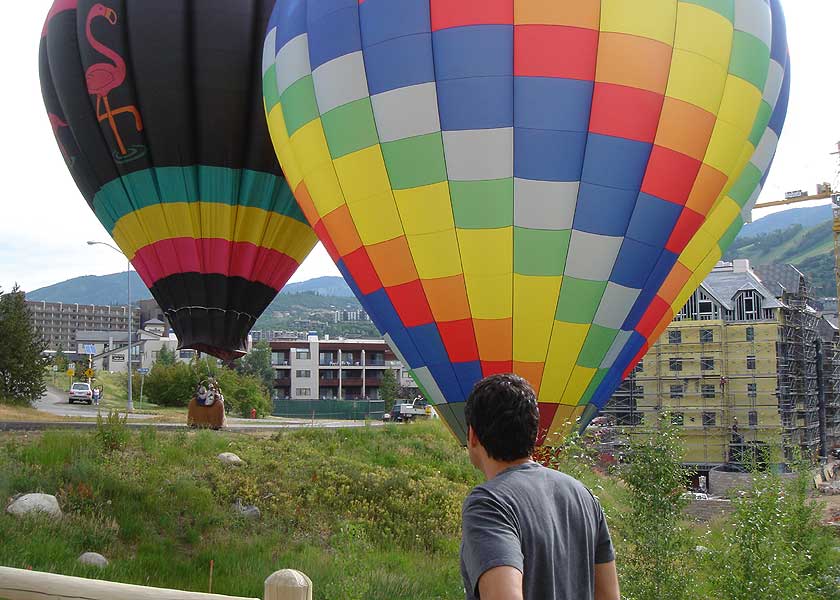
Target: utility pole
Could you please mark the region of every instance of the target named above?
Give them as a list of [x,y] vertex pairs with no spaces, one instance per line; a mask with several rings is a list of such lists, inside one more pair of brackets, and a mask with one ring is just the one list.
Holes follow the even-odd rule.
[[[132,310],[131,306],[130,277],[130,261],[126,256],[127,264],[127,299],[128,303],[127,307],[128,337],[127,344],[128,342],[127,371],[128,376],[127,389],[127,412],[133,412],[132,381]],[[101,245],[106,246],[123,255],[121,250],[114,246],[105,242],[87,241],[87,245]]]

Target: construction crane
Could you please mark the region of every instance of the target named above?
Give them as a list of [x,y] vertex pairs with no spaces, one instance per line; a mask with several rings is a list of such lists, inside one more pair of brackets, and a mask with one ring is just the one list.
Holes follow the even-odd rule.
[[[840,298],[840,192],[835,192],[830,183],[817,184],[817,195],[807,195],[802,192],[794,192],[787,194],[785,199],[757,204],[753,208],[753,210],[801,203],[810,201],[832,199],[833,221],[832,229],[834,241],[835,283],[838,298]],[[837,151],[831,154],[840,157],[840,142],[837,142]]]

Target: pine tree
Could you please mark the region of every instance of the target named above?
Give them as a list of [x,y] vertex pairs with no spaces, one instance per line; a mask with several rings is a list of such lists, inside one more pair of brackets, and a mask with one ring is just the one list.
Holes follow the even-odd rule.
[[398,387],[395,375],[391,368],[384,371],[380,384],[380,396],[384,402],[384,411],[389,413],[397,397]]
[[169,349],[168,345],[163,345],[158,353],[155,365],[164,366],[171,366],[176,363],[176,359],[175,352]]
[[46,389],[44,381],[44,371],[49,361],[43,354],[46,344],[34,329],[29,312],[25,303],[24,293],[20,291],[19,286],[15,286],[11,293],[3,294],[0,290],[0,400],[16,404],[29,405],[42,396]]

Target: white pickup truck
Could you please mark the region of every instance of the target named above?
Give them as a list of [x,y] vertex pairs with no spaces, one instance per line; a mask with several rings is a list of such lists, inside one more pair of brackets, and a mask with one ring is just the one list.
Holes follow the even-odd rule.
[[391,419],[396,422],[402,422],[414,420],[416,417],[426,418],[431,416],[431,408],[421,396],[412,401],[395,404],[390,415]]

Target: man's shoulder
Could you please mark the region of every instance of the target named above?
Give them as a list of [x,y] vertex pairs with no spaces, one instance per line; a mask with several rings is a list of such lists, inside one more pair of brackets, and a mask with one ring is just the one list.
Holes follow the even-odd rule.
[[580,481],[566,473],[542,466],[537,463],[531,463],[528,467],[507,471],[492,479],[475,486],[464,501],[464,508],[469,506],[487,501],[495,501],[507,499],[512,495],[517,496],[521,494],[544,493],[549,489],[556,492],[592,498],[591,491]]

